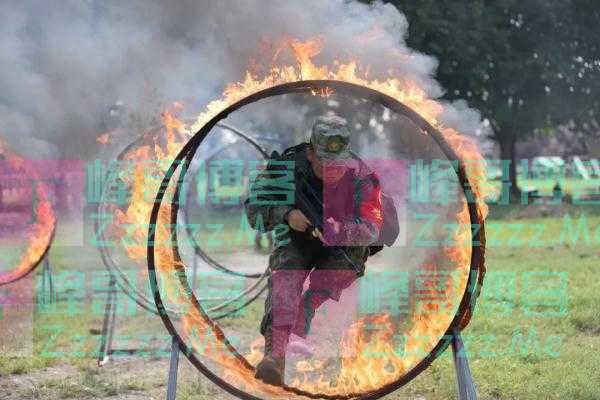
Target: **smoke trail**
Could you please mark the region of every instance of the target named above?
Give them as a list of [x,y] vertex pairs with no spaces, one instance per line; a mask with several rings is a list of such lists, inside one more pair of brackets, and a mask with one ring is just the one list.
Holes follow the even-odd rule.
[[[0,54],[2,67],[0,71],[0,134],[13,148],[29,157],[53,156],[67,158],[91,157],[99,150],[95,140],[102,131],[110,128],[110,107],[118,100],[123,101],[128,135],[122,142],[128,143],[143,129],[150,127],[164,107],[174,101],[182,100],[199,110],[220,93],[226,83],[242,79],[250,59],[256,57],[258,45],[266,39],[275,41],[287,36],[304,40],[321,34],[326,49],[316,58],[320,63],[352,57],[369,66],[372,74],[382,74],[393,69],[395,75],[415,82],[434,98],[442,95],[443,91],[434,78],[437,63],[435,59],[409,49],[405,43],[408,21],[394,6],[380,3],[370,6],[355,1],[333,0],[310,0],[299,2],[268,0],[173,1],[146,0],[122,1],[69,0],[58,3],[30,0],[4,7],[0,17]],[[481,126],[479,114],[460,104],[456,106],[447,105],[444,117],[446,123],[472,134]]]

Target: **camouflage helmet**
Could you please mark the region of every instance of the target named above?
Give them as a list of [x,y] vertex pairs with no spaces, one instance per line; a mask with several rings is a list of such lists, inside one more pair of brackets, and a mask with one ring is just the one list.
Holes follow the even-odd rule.
[[350,131],[346,120],[336,115],[325,115],[317,117],[313,125],[310,142],[318,158],[323,159],[328,159],[333,160],[346,158],[350,157],[349,147],[350,135]]

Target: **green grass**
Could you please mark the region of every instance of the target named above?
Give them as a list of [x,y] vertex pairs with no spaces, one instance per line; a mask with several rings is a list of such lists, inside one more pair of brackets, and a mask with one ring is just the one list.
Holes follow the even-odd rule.
[[559,183],[562,189],[568,193],[574,196],[588,192],[592,192],[600,186],[600,179],[593,179],[587,180],[571,178],[562,178],[557,180],[547,179],[531,179],[519,182],[519,185],[524,189],[530,189],[534,188],[539,189],[540,193],[550,195],[556,183]]
[[[600,281],[597,277],[600,242],[600,213],[597,209],[571,206],[553,207],[494,206],[487,221],[488,245],[486,252],[487,277],[473,320],[464,333],[470,365],[481,399],[600,399],[600,311]],[[65,379],[48,379],[39,381],[34,388],[23,394],[25,398],[76,398],[90,398],[116,396],[132,391],[161,391],[160,397],[164,396],[165,387],[153,385],[141,374],[138,379],[118,380],[99,375],[93,364],[100,336],[90,334],[90,328],[99,329],[103,315],[90,312],[89,299],[79,299],[85,306],[84,312],[73,315],[66,313],[44,313],[39,310],[35,315],[34,358],[11,358],[0,356],[0,376],[21,375],[43,370],[58,363],[75,365],[80,373]],[[391,399],[409,398],[419,395],[432,400],[456,398],[456,382],[449,350],[406,387],[387,397]],[[566,308],[530,307],[527,300],[535,293],[526,285],[528,278],[545,286],[537,273],[556,273],[566,280]],[[52,249],[52,259],[57,271],[79,270],[84,266],[102,269],[92,249],[74,261],[71,248]],[[220,390],[194,373],[181,381],[178,399],[200,399],[219,398]],[[165,334],[161,322],[139,310],[134,317],[121,317],[120,333],[125,334],[134,333]],[[262,302],[258,302],[247,309],[243,316],[223,321],[223,328],[252,328],[262,313]],[[229,214],[224,236],[232,238],[239,224],[238,215]],[[583,231],[575,241],[577,226],[589,231],[589,241]],[[557,315],[532,315],[533,311],[553,311]],[[541,299],[547,301],[561,299],[546,293]],[[67,310],[67,305],[59,303],[58,309]]]
[[59,399],[73,399],[92,398],[115,396],[132,391],[142,391],[148,388],[145,385],[134,382],[121,382],[116,379],[108,379],[104,376],[100,376],[99,369],[87,367],[83,369],[79,375],[65,379],[52,379],[44,380],[36,389],[36,391],[45,393]]
[[[600,179],[594,179],[586,180],[574,178],[544,179],[522,179],[518,178],[517,184],[521,190],[526,191],[537,190],[541,196],[552,196],[554,187],[558,183],[563,191],[574,199],[578,199],[582,196],[596,194],[600,193]],[[489,188],[486,188],[491,196],[500,196],[502,185],[501,180],[495,179],[488,182]]]
[[[600,381],[600,317],[600,282],[597,278],[600,236],[586,244],[580,236],[578,243],[573,243],[573,236],[567,235],[565,217],[509,218],[520,214],[523,208],[511,206],[503,210],[493,210],[487,224],[524,225],[520,236],[522,245],[507,246],[510,236],[514,236],[516,229],[498,230],[498,241],[505,244],[486,249],[487,278],[474,316],[464,335],[471,368],[481,399],[600,399],[600,390],[594,382]],[[399,399],[411,393],[419,393],[428,399],[445,399],[456,398],[456,382],[449,350],[445,356],[435,361],[431,367],[397,395]],[[528,273],[563,273],[567,280],[566,309],[555,308],[556,315],[552,315],[553,308],[546,309],[546,315],[536,316],[531,313],[544,310],[529,307],[530,285],[526,285]],[[600,231],[600,217],[594,212],[586,216],[590,232]],[[528,245],[536,234],[531,225],[543,226],[539,239],[545,244],[534,248]],[[578,207],[565,207],[575,224],[585,210]],[[494,286],[509,282],[509,277],[514,277],[514,294],[502,289],[496,290]],[[556,296],[550,295],[544,301],[556,300]],[[565,241],[560,243],[561,232]],[[496,219],[499,214],[506,219]]]
[[54,364],[55,360],[44,358],[38,356],[34,357],[10,357],[0,356],[0,376],[15,375],[19,375],[46,368]]

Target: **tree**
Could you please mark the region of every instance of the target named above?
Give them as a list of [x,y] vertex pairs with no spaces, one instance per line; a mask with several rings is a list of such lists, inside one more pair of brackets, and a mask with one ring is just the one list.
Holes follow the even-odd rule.
[[[447,91],[443,97],[448,100],[466,99],[470,105],[480,110],[493,127],[493,138],[499,145],[501,159],[511,161],[509,175],[511,198],[519,198],[520,192],[517,185],[515,147],[518,140],[534,133],[548,131],[559,124],[575,120],[582,125],[592,120],[591,115],[598,115],[597,97],[590,94],[598,93],[598,82],[587,75],[584,82],[570,65],[581,58],[592,64],[598,60],[598,9],[593,0],[492,0],[457,1],[423,0],[417,2],[406,0],[390,0],[406,16],[410,24],[408,45],[416,50],[438,57],[439,63],[437,78]],[[585,113],[581,104],[585,104]]]
[[563,39],[561,45],[565,50],[564,69],[563,73],[565,77],[562,91],[569,96],[574,105],[572,115],[569,115],[577,127],[588,135],[600,136],[600,88],[600,28],[597,23],[600,19],[600,9],[596,0],[571,0],[570,15],[568,23],[563,25],[562,30]]

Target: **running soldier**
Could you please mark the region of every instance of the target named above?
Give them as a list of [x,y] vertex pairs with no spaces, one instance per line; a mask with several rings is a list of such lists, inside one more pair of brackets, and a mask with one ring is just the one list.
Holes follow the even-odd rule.
[[[285,366],[285,353],[292,333],[303,338],[309,333],[311,320],[319,306],[331,298],[338,302],[343,291],[359,277],[363,276],[370,246],[378,239],[382,225],[381,189],[377,175],[351,153],[349,148],[350,132],[346,119],[333,115],[317,117],[312,129],[310,141],[286,149],[281,156],[274,154],[266,168],[251,185],[249,198],[245,202],[246,211],[250,225],[256,230],[273,231],[276,244],[269,258],[270,273],[265,308],[260,330],[265,340],[264,357],[256,368],[256,377],[270,384],[283,385]],[[274,182],[287,172],[281,169],[287,164],[293,171],[288,171],[289,182],[282,184],[294,192],[293,201],[282,201],[281,195],[273,194],[277,188]],[[303,285],[310,275],[310,287],[303,294]]]

